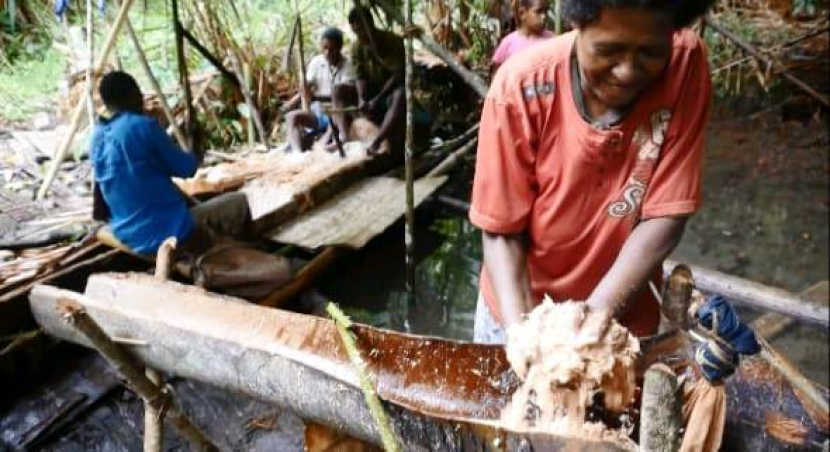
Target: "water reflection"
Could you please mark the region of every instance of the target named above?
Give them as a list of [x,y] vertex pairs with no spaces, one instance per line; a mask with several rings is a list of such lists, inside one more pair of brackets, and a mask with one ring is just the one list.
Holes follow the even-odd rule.
[[355,321],[391,329],[425,335],[431,335],[466,340],[471,340],[475,305],[478,288],[478,276],[481,264],[481,241],[479,231],[464,218],[437,218],[430,223],[419,225],[417,240],[416,304],[409,309],[405,300],[404,286],[403,229],[397,225],[375,240],[365,250],[345,259],[349,264],[341,264],[324,279],[319,286],[324,295],[338,302]]

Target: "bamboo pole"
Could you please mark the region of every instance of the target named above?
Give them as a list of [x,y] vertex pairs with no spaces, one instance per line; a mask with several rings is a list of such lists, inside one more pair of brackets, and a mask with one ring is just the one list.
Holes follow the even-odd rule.
[[163,111],[177,141],[182,148],[187,148],[187,141],[181,130],[169,105],[158,80],[155,76],[148,62],[131,22],[128,18],[125,22],[126,29],[135,49],[139,61],[159,100]]
[[401,446],[388,417],[383,407],[372,382],[367,373],[366,364],[361,355],[355,339],[349,330],[352,324],[348,317],[333,303],[328,303],[326,310],[334,321],[344,346],[358,376],[367,405],[374,419],[382,440],[383,447],[386,452],[401,452]]
[[[477,74],[463,66],[452,53],[437,43],[429,36],[425,33],[421,33],[417,37],[428,50],[437,56],[443,61],[482,98],[486,97],[488,89],[487,85]],[[374,0],[374,4],[378,5],[392,20],[402,26],[404,25],[405,21],[396,8],[389,3],[388,0]]]
[[[776,66],[774,62],[755,48],[724,27],[709,16],[705,17],[705,23],[740,48],[740,49],[756,58],[760,62],[768,69]],[[820,102],[826,107],[830,107],[830,99],[825,95],[817,91],[806,83],[790,73],[788,68],[782,67],[780,73],[787,80]]]
[[[249,114],[257,129],[262,141],[265,146],[266,150],[270,149],[270,145],[268,140],[268,136],[259,112],[254,103],[253,97],[245,85],[241,85],[241,90],[249,110]],[[242,67],[238,57],[233,50],[229,50],[229,55],[235,72],[240,75],[242,74]]]
[[95,122],[94,85],[94,74],[93,70],[94,62],[94,8],[92,0],[87,0],[86,4],[87,36],[87,45],[88,53],[87,58],[86,83],[87,107],[89,118],[89,124],[94,126]]
[[[413,118],[414,100],[412,87],[413,83],[413,37],[407,34],[405,50],[405,77],[404,86],[406,98],[406,124],[405,147],[405,200],[406,204],[405,223],[405,256],[406,276],[405,287],[408,309],[416,303],[415,293],[416,265],[414,257],[415,243],[414,183],[413,146],[414,141]],[[406,29],[412,29],[412,0],[405,0],[405,13]]]
[[[80,125],[88,98],[84,97],[76,106],[71,119],[69,127],[67,132],[53,156],[51,165],[37,193],[37,199],[44,199],[56,176],[61,163],[65,157],[69,150]],[[124,0],[113,24],[109,31],[108,36],[95,64],[94,72],[100,74],[115,44],[121,27],[128,15],[129,10],[134,0]]]
[[173,425],[177,427],[183,436],[194,444],[199,450],[212,451],[219,451],[200,429],[193,424],[187,416],[182,413],[177,405],[168,394],[162,391],[145,376],[136,360],[120,346],[114,343],[101,328],[85,311],[82,306],[75,301],[68,298],[64,298],[58,301],[58,308],[65,321],[76,329],[93,344],[96,349],[116,370],[127,382],[130,387],[148,404],[158,411],[164,411],[169,417]]
[[178,0],[172,0],[172,7],[177,58],[177,62],[180,82],[184,94],[185,114],[185,122],[186,126],[185,137],[188,149],[196,154],[195,119],[195,113],[192,102],[192,95],[188,73],[186,55],[185,57],[183,26],[180,20],[179,13]]

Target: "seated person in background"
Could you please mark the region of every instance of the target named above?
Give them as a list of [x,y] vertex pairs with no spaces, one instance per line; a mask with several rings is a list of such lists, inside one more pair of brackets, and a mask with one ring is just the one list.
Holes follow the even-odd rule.
[[[177,260],[187,262],[193,279],[200,280],[203,287],[214,288],[242,285],[235,275],[244,274],[244,265],[258,265],[257,281],[247,277],[244,285],[255,286],[266,292],[283,284],[292,276],[288,260],[259,251],[237,246],[232,251],[227,239],[223,239],[216,231],[228,234],[239,234],[251,217],[246,198],[241,192],[221,195],[190,210],[186,198],[170,178],[175,177],[187,178],[195,175],[202,155],[182,151],[165,132],[155,119],[143,114],[143,95],[134,78],[125,72],[116,71],[103,76],[98,91],[111,116],[100,120],[95,126],[90,153],[95,181],[93,215],[95,219],[107,221],[120,245],[139,255],[154,256],[166,238],[175,237],[177,241]],[[210,260],[215,258],[222,261],[215,265]],[[210,249],[210,259],[204,258]]]
[[[349,59],[343,56],[341,52],[343,45],[343,32],[337,28],[326,28],[323,33],[320,40],[321,54],[316,56],[309,62],[306,72],[306,95],[311,101],[311,111],[292,111],[287,116],[287,133],[290,147],[292,151],[301,151],[310,148],[311,140],[323,135],[323,144],[328,144],[331,139],[329,125],[329,117],[324,113],[321,102],[331,102],[333,90],[342,85],[353,85],[356,79],[354,70]],[[298,93],[286,105],[285,110],[296,109],[301,100],[302,93]]]
[[554,36],[552,32],[545,28],[549,7],[548,0],[516,0],[514,14],[516,21],[516,30],[504,37],[501,41],[493,55],[492,61],[494,69],[498,68],[509,58],[517,53]]
[[333,105],[337,111],[332,117],[341,135],[341,142],[349,141],[348,133],[349,129],[348,116],[341,111],[356,102],[358,109],[372,120],[380,123],[379,131],[369,145],[367,151],[371,153],[377,152],[386,139],[403,132],[405,123],[406,103],[404,85],[405,51],[402,38],[390,32],[377,29],[370,10],[365,7],[357,6],[352,9],[348,16],[349,23],[358,38],[352,50],[352,59],[357,76],[356,93],[348,85],[334,88]]

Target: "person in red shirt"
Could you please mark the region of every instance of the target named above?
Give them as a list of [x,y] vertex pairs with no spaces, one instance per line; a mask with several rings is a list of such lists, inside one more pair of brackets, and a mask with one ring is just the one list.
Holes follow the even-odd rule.
[[659,281],[661,263],[680,241],[688,217],[701,207],[700,185],[704,130],[710,108],[711,86],[706,51],[700,38],[686,27],[706,12],[712,0],[564,0],[563,11],[575,30],[540,44],[508,60],[497,72],[483,107],[470,220],[483,231],[483,263],[474,339],[480,342],[504,342],[504,328],[518,321],[547,295],[556,301],[581,300],[602,314],[597,324],[579,326],[600,334],[615,316],[638,337],[655,333],[660,319],[658,302],[648,288],[648,281]]

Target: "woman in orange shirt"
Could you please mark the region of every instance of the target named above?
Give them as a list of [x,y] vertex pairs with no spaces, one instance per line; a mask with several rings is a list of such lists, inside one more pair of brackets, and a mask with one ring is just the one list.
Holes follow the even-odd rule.
[[711,88],[705,48],[698,35],[684,28],[706,12],[712,0],[564,0],[563,11],[576,30],[540,44],[508,60],[496,75],[483,108],[470,220],[482,230],[484,257],[474,339],[480,342],[504,342],[504,328],[518,321],[547,294],[557,301],[582,300],[603,316],[601,324],[590,326],[600,333],[614,316],[639,336],[655,333],[659,322],[659,306],[647,287],[649,281],[659,281],[661,263],[680,240],[687,218],[700,208],[700,179],[704,131],[710,104]]

